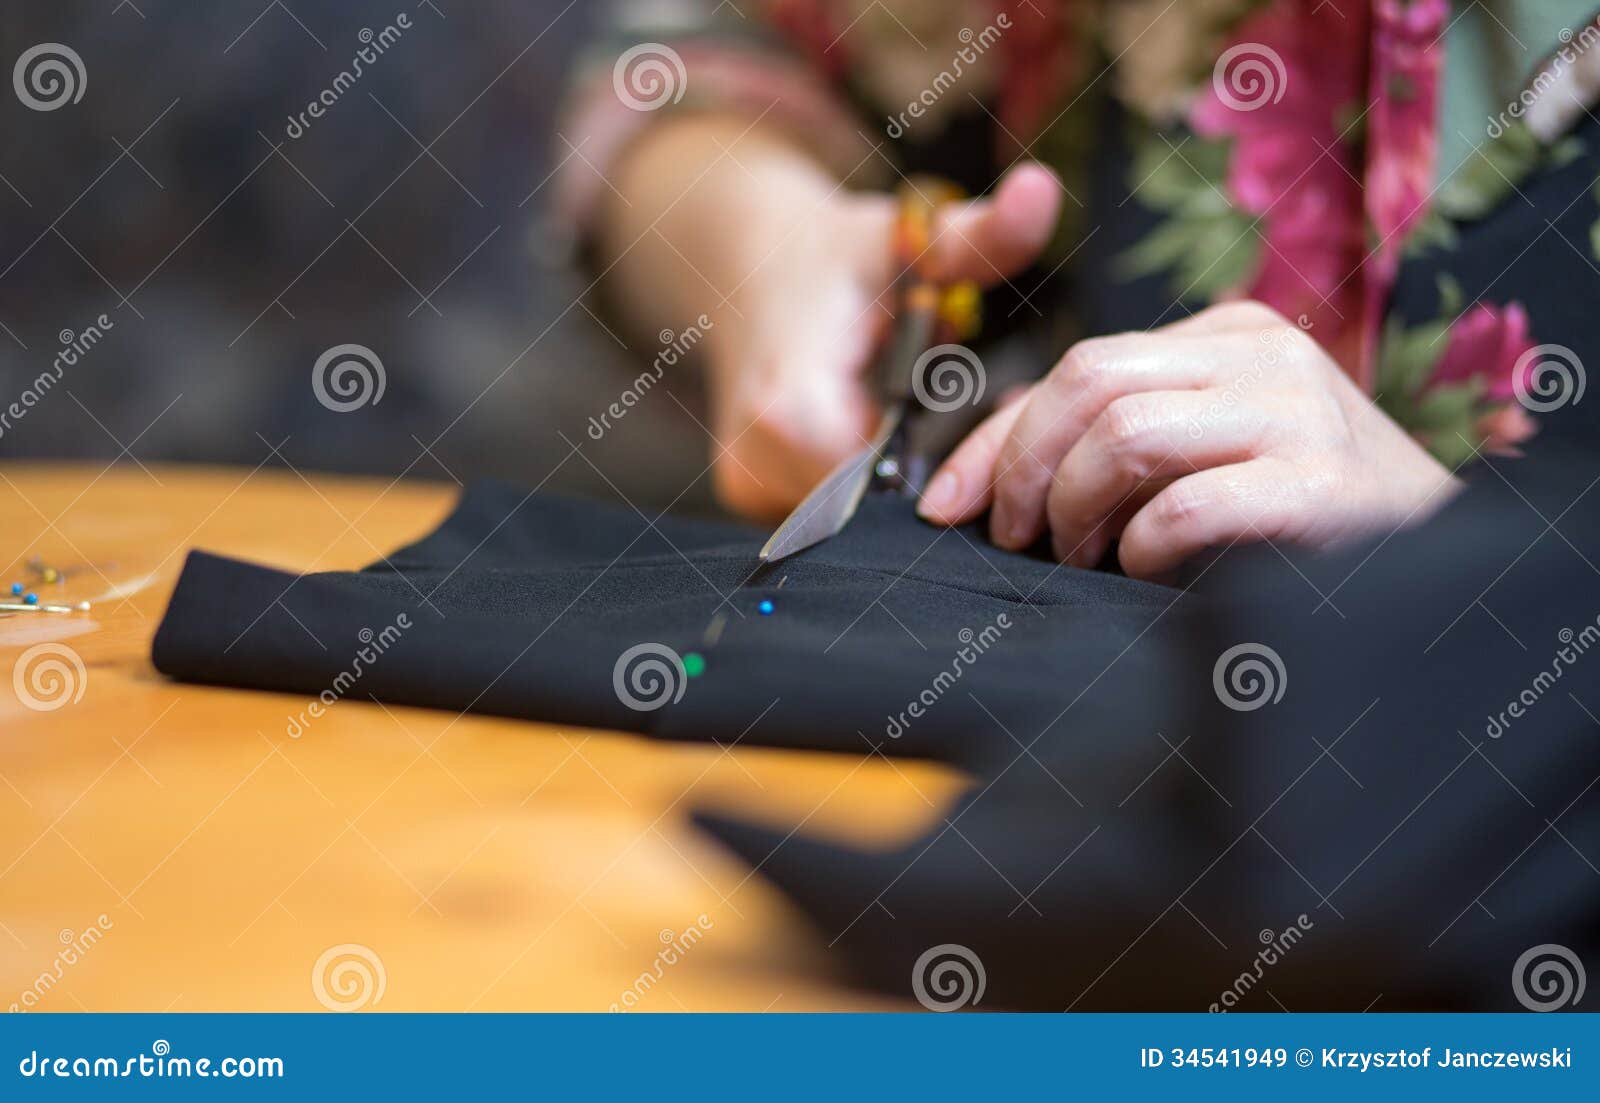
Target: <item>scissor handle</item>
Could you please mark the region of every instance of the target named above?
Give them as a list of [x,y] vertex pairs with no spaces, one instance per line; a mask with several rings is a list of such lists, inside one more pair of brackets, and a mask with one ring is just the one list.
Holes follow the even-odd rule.
[[909,398],[913,392],[913,372],[923,352],[940,342],[965,340],[977,331],[979,325],[981,297],[977,284],[970,279],[942,285],[926,273],[928,253],[934,241],[934,224],[939,208],[962,199],[963,193],[955,184],[937,177],[920,176],[907,179],[897,191],[897,211],[892,242],[894,262],[900,271],[897,288],[896,318],[892,338],[883,353],[881,379],[884,400],[891,402]]
[[926,307],[930,293],[935,296],[934,305],[942,339],[960,340],[972,336],[979,328],[981,297],[976,281],[963,280],[941,285],[926,274],[927,258],[934,241],[934,225],[939,209],[964,199],[964,192],[952,182],[936,176],[920,175],[906,179],[897,190],[897,215],[893,238],[894,259],[904,282],[901,305],[905,308]]

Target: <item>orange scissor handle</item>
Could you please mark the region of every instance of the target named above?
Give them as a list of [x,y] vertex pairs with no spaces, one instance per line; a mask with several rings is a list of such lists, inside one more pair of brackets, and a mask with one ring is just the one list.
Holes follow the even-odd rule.
[[906,281],[903,307],[909,311],[933,308],[942,329],[941,339],[963,340],[975,335],[981,324],[981,292],[974,280],[962,280],[947,284],[939,284],[921,274],[934,239],[934,225],[939,208],[964,198],[962,190],[950,181],[929,175],[908,178],[897,191],[897,216],[893,234],[894,258]]

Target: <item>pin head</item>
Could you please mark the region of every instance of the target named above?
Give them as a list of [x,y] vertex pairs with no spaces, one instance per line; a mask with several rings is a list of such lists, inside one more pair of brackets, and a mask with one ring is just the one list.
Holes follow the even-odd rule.
[[773,602],[769,599],[763,599],[758,605],[758,612],[764,616],[770,616],[774,611],[775,607]]
[[28,592],[23,599],[24,603],[30,605],[36,605],[39,600],[37,593]]
[[685,672],[689,678],[696,678],[703,674],[706,666],[705,659],[698,652],[691,652],[683,656],[683,664]]

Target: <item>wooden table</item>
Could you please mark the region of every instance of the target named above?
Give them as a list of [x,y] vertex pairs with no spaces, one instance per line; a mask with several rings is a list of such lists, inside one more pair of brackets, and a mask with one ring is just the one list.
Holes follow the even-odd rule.
[[652,744],[637,737],[344,700],[303,739],[287,738],[285,717],[304,703],[294,696],[173,684],[152,669],[148,647],[187,550],[195,546],[296,571],[354,568],[436,526],[456,493],[454,485],[301,476],[272,470],[9,465],[0,468],[0,585],[24,578],[31,555],[70,572],[63,585],[36,584],[42,598],[92,599],[90,615],[0,618],[0,1005],[49,1010],[309,1010],[348,1005],[382,1010],[607,1010],[614,1002],[649,1010],[792,1010],[887,1007],[831,980],[822,942],[768,885],[687,825],[690,807],[718,806],[805,829],[886,844],[924,829],[960,782],[946,770],[869,758]]

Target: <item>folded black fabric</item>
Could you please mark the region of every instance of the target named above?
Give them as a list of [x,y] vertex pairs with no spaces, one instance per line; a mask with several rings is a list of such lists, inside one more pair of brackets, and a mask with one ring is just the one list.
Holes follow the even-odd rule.
[[1076,698],[1063,694],[1054,723],[1019,726],[973,787],[920,838],[900,849],[873,852],[706,813],[699,822],[792,898],[861,982],[934,1005],[1083,1010],[1342,1010],[1575,1008],[1600,957],[1600,493],[1600,462],[1591,452],[1547,450],[1538,460],[1496,461],[1473,472],[1474,487],[1430,523],[1336,555],[1284,557],[1269,549],[1230,557],[1209,573],[1203,614],[1163,620]]
[[[665,516],[481,483],[470,488],[438,531],[363,571],[297,576],[200,552],[191,553],[154,642],[154,664],[173,678],[334,698],[354,697],[642,732],[661,738],[923,756],[974,765],[1012,745],[1007,731],[1037,730],[1170,607],[1178,591],[996,550],[975,529],[940,531],[917,521],[907,500],[892,494],[870,495],[843,534],[766,568],[756,558],[765,530]],[[1119,704],[1097,698],[1082,707],[1107,708],[1096,726],[1114,726]],[[1123,662],[1138,669],[1152,652],[1140,648]],[[292,727],[305,705],[290,701],[285,718]]]
[[[996,551],[973,530],[941,533],[918,524],[901,498],[873,496],[841,536],[766,570],[754,558],[766,533],[476,485],[436,533],[364,571],[300,577],[195,552],[154,642],[157,667],[175,677],[337,698],[351,696],[632,730],[659,737],[938,757],[971,769],[974,787],[908,847],[876,852],[702,812],[699,822],[794,900],[860,983],[937,1004],[955,965],[983,978],[981,1006],[1053,1009],[1358,1009],[1567,1007],[1600,953],[1600,660],[1600,462],[1591,451],[1543,446],[1528,460],[1481,464],[1467,493],[1428,524],[1334,555],[1237,552],[1204,567],[1182,592]],[[641,647],[641,663],[671,653],[655,684],[618,660]]]

